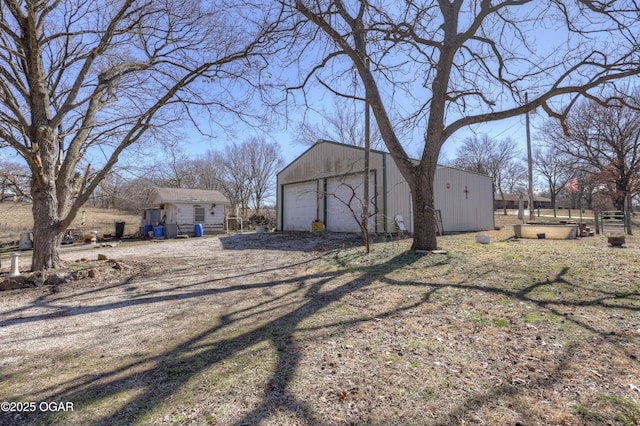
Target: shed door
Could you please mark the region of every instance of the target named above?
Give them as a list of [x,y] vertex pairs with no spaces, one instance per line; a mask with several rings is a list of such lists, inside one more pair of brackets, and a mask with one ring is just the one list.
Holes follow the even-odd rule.
[[[355,175],[353,176],[343,177],[331,179],[327,181],[327,191],[326,195],[327,209],[327,219],[326,217],[327,230],[335,232],[352,232],[357,233],[361,231],[358,223],[354,217],[354,214],[360,217],[362,213],[364,194],[364,184],[362,175]],[[376,211],[375,204],[375,192],[374,177],[372,173],[369,182],[369,196],[372,201],[369,206],[369,211],[372,213]],[[375,231],[375,216],[369,217],[369,228],[370,232]]]
[[318,200],[317,181],[303,183],[284,185],[283,194],[283,222],[282,226],[284,231],[310,231],[312,222],[318,218]]

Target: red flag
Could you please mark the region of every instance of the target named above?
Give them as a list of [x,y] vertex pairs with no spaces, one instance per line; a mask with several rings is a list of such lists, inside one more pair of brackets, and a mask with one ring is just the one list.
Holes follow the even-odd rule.
[[574,173],[571,178],[567,181],[564,187],[565,191],[569,193],[577,192],[578,190],[578,181],[577,172],[574,172]]

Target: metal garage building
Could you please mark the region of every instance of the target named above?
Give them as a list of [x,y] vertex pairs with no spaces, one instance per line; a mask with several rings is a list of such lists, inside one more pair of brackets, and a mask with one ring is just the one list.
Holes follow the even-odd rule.
[[[361,215],[363,194],[364,148],[329,141],[320,140],[277,174],[277,229],[287,231],[309,231],[314,220],[323,222],[327,230],[337,232],[360,232],[354,214]],[[466,232],[488,230],[494,227],[493,208],[494,196],[492,179],[488,176],[452,168],[439,166],[436,172],[434,187],[435,195],[435,208],[441,212],[443,232]],[[379,233],[397,233],[395,217],[401,215],[408,230],[413,231],[412,200],[408,186],[389,154],[381,151],[370,151],[370,182],[371,212],[377,213],[371,219],[369,229]]]

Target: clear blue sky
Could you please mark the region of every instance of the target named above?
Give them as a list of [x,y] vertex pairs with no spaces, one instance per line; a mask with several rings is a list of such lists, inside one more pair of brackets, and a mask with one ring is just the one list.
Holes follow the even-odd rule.
[[[293,106],[288,109],[290,115],[288,120],[289,126],[284,129],[281,123],[270,131],[258,131],[240,124],[236,127],[234,136],[222,135],[213,145],[201,142],[202,138],[198,135],[193,138],[190,152],[201,153],[209,149],[223,149],[225,142],[239,142],[255,136],[262,136],[268,141],[275,141],[280,145],[285,161],[289,163],[308,148],[296,142],[297,125],[300,120],[301,109]],[[522,57],[518,57],[518,43],[516,39],[512,47],[516,53],[511,69],[517,71],[521,65],[529,67],[541,65],[534,61],[548,57],[556,60],[555,56],[564,54],[573,45],[571,36],[561,24],[556,25],[552,22],[546,22],[546,27],[537,27],[540,22],[519,28],[535,46],[534,58],[527,56],[527,51],[521,52]],[[459,130],[444,144],[440,158],[453,159],[462,140],[473,135],[487,135],[496,139],[510,138],[518,143],[521,148],[522,158],[526,159],[526,138],[525,117],[521,116]],[[423,146],[422,133],[425,129],[417,129],[407,142],[405,148],[410,156],[417,158],[420,154]],[[323,104],[328,107],[334,103],[327,89],[315,90],[308,98],[320,110]],[[531,134],[533,144],[537,139],[537,134],[546,117],[540,111],[531,115]],[[497,105],[497,109],[513,107],[515,102],[506,90],[495,94],[498,101],[504,105]],[[529,19],[542,11],[537,9],[543,5],[533,2],[527,6],[514,8],[518,13],[524,15],[530,14]],[[610,43],[608,32],[592,34],[595,49],[599,43]],[[382,87],[383,97],[391,99],[398,94],[391,85],[385,94]],[[541,81],[527,81],[528,86],[547,85],[551,81],[545,81],[540,75]],[[422,96],[423,85],[417,83],[415,87],[417,96],[427,99],[429,94]],[[344,71],[343,64],[334,64],[333,70]],[[311,116],[317,122],[319,118]],[[330,73],[325,77],[332,78]],[[597,30],[602,30],[602,28],[591,28]],[[349,69],[350,63],[345,68]],[[411,61],[407,61],[410,67]]]
[[[234,140],[240,142],[255,136],[263,136],[267,141],[275,142],[280,145],[285,162],[289,163],[305,151],[309,147],[296,142],[296,132],[295,117],[289,129],[280,129],[275,126],[273,132],[258,130],[245,125],[238,125],[233,136],[221,134],[218,138],[212,140],[193,132],[188,133],[188,140],[185,148],[190,155],[197,156],[209,149],[216,150],[223,150],[226,143],[232,143]],[[456,150],[462,140],[470,136],[487,134],[492,137],[498,139],[510,138],[520,143],[523,159],[526,154],[526,140],[525,117],[523,116],[463,129],[452,136],[444,145],[441,154],[441,158],[455,159]],[[417,157],[423,144],[421,131],[416,131],[407,147],[408,153],[413,157]],[[530,114],[531,122],[532,141],[536,140],[536,129],[541,123],[544,118],[539,114]]]

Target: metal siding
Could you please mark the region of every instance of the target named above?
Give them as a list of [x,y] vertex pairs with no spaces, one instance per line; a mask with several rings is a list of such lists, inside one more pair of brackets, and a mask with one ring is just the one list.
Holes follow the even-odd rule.
[[[441,210],[445,232],[477,231],[493,229],[493,193],[492,182],[490,177],[448,167],[438,166],[434,184],[434,196],[436,209]],[[277,177],[278,186],[277,213],[278,228],[282,231],[282,192],[285,184],[316,180],[323,191],[326,180],[362,170],[364,162],[364,151],[360,148],[329,142],[319,142],[304,153],[281,171]],[[391,157],[381,152],[372,152],[370,164],[375,177],[378,206],[376,229],[382,232],[385,228],[390,232],[396,232],[394,216],[402,215],[406,228],[413,232],[412,200],[408,185]],[[319,219],[326,223],[324,208],[325,200],[320,200]],[[468,189],[468,198],[465,198],[464,187]],[[446,188],[446,183],[450,183],[450,188]]]
[[[364,150],[360,148],[341,144],[326,142],[319,142],[300,156],[278,174],[278,181],[279,185],[321,178],[327,178],[354,173],[363,170],[364,166]],[[371,152],[370,159],[370,168],[379,170],[378,173],[382,173],[382,153],[378,152]],[[376,177],[381,180],[382,176],[380,175]]]
[[[364,198],[364,178],[363,173],[349,176],[329,179],[327,181],[326,199],[327,211],[326,226],[328,231],[343,232],[360,232],[360,226],[349,208],[349,204],[357,215],[361,215],[363,207],[362,202]],[[369,184],[369,191],[372,203],[376,203],[376,199],[374,195],[376,186],[374,173],[371,173]],[[369,220],[369,230],[374,233],[377,227],[373,216]],[[375,205],[369,204],[369,212],[375,211]]]
[[310,230],[311,224],[318,216],[318,203],[320,196],[317,191],[317,181],[307,181],[309,182],[289,184],[283,186],[283,207],[282,230],[289,231],[305,231]]
[[387,185],[386,192],[387,214],[386,220],[388,232],[394,233],[397,231],[395,223],[395,216],[398,215],[402,216],[406,227],[411,232],[413,232],[412,208],[412,201],[409,186],[400,172],[392,158],[388,155],[386,167],[386,177]]
[[434,183],[434,206],[436,210],[440,210],[443,222],[443,231],[449,232],[459,228],[459,220],[456,216],[459,214],[463,207],[455,208],[461,204],[460,195],[463,189],[461,180],[457,174],[451,173],[450,169],[437,167]]
[[478,205],[478,213],[477,220],[478,230],[490,230],[495,228],[495,220],[493,212],[494,199],[493,184],[493,179],[488,176],[476,175],[475,181],[478,186],[477,193],[481,194],[479,200],[477,201]]
[[[282,230],[284,226],[283,219],[283,187],[288,184],[313,180],[319,180],[322,189],[323,180],[355,173],[364,170],[364,152],[362,148],[331,142],[323,141],[316,144],[283,169],[277,176],[277,186],[280,190],[276,202],[277,210],[276,210],[278,229]],[[373,150],[370,155],[370,168],[375,175],[375,182],[383,182],[383,153]],[[384,212],[380,205],[376,221],[376,229],[384,229]],[[382,185],[376,185],[375,200],[383,200]],[[318,218],[326,223],[323,210],[321,207]],[[370,197],[374,198],[373,192]]]
[[434,191],[435,209],[441,211],[444,232],[467,232],[493,229],[493,212],[491,203],[492,195],[492,183],[490,177],[447,167],[438,167],[435,178]]

